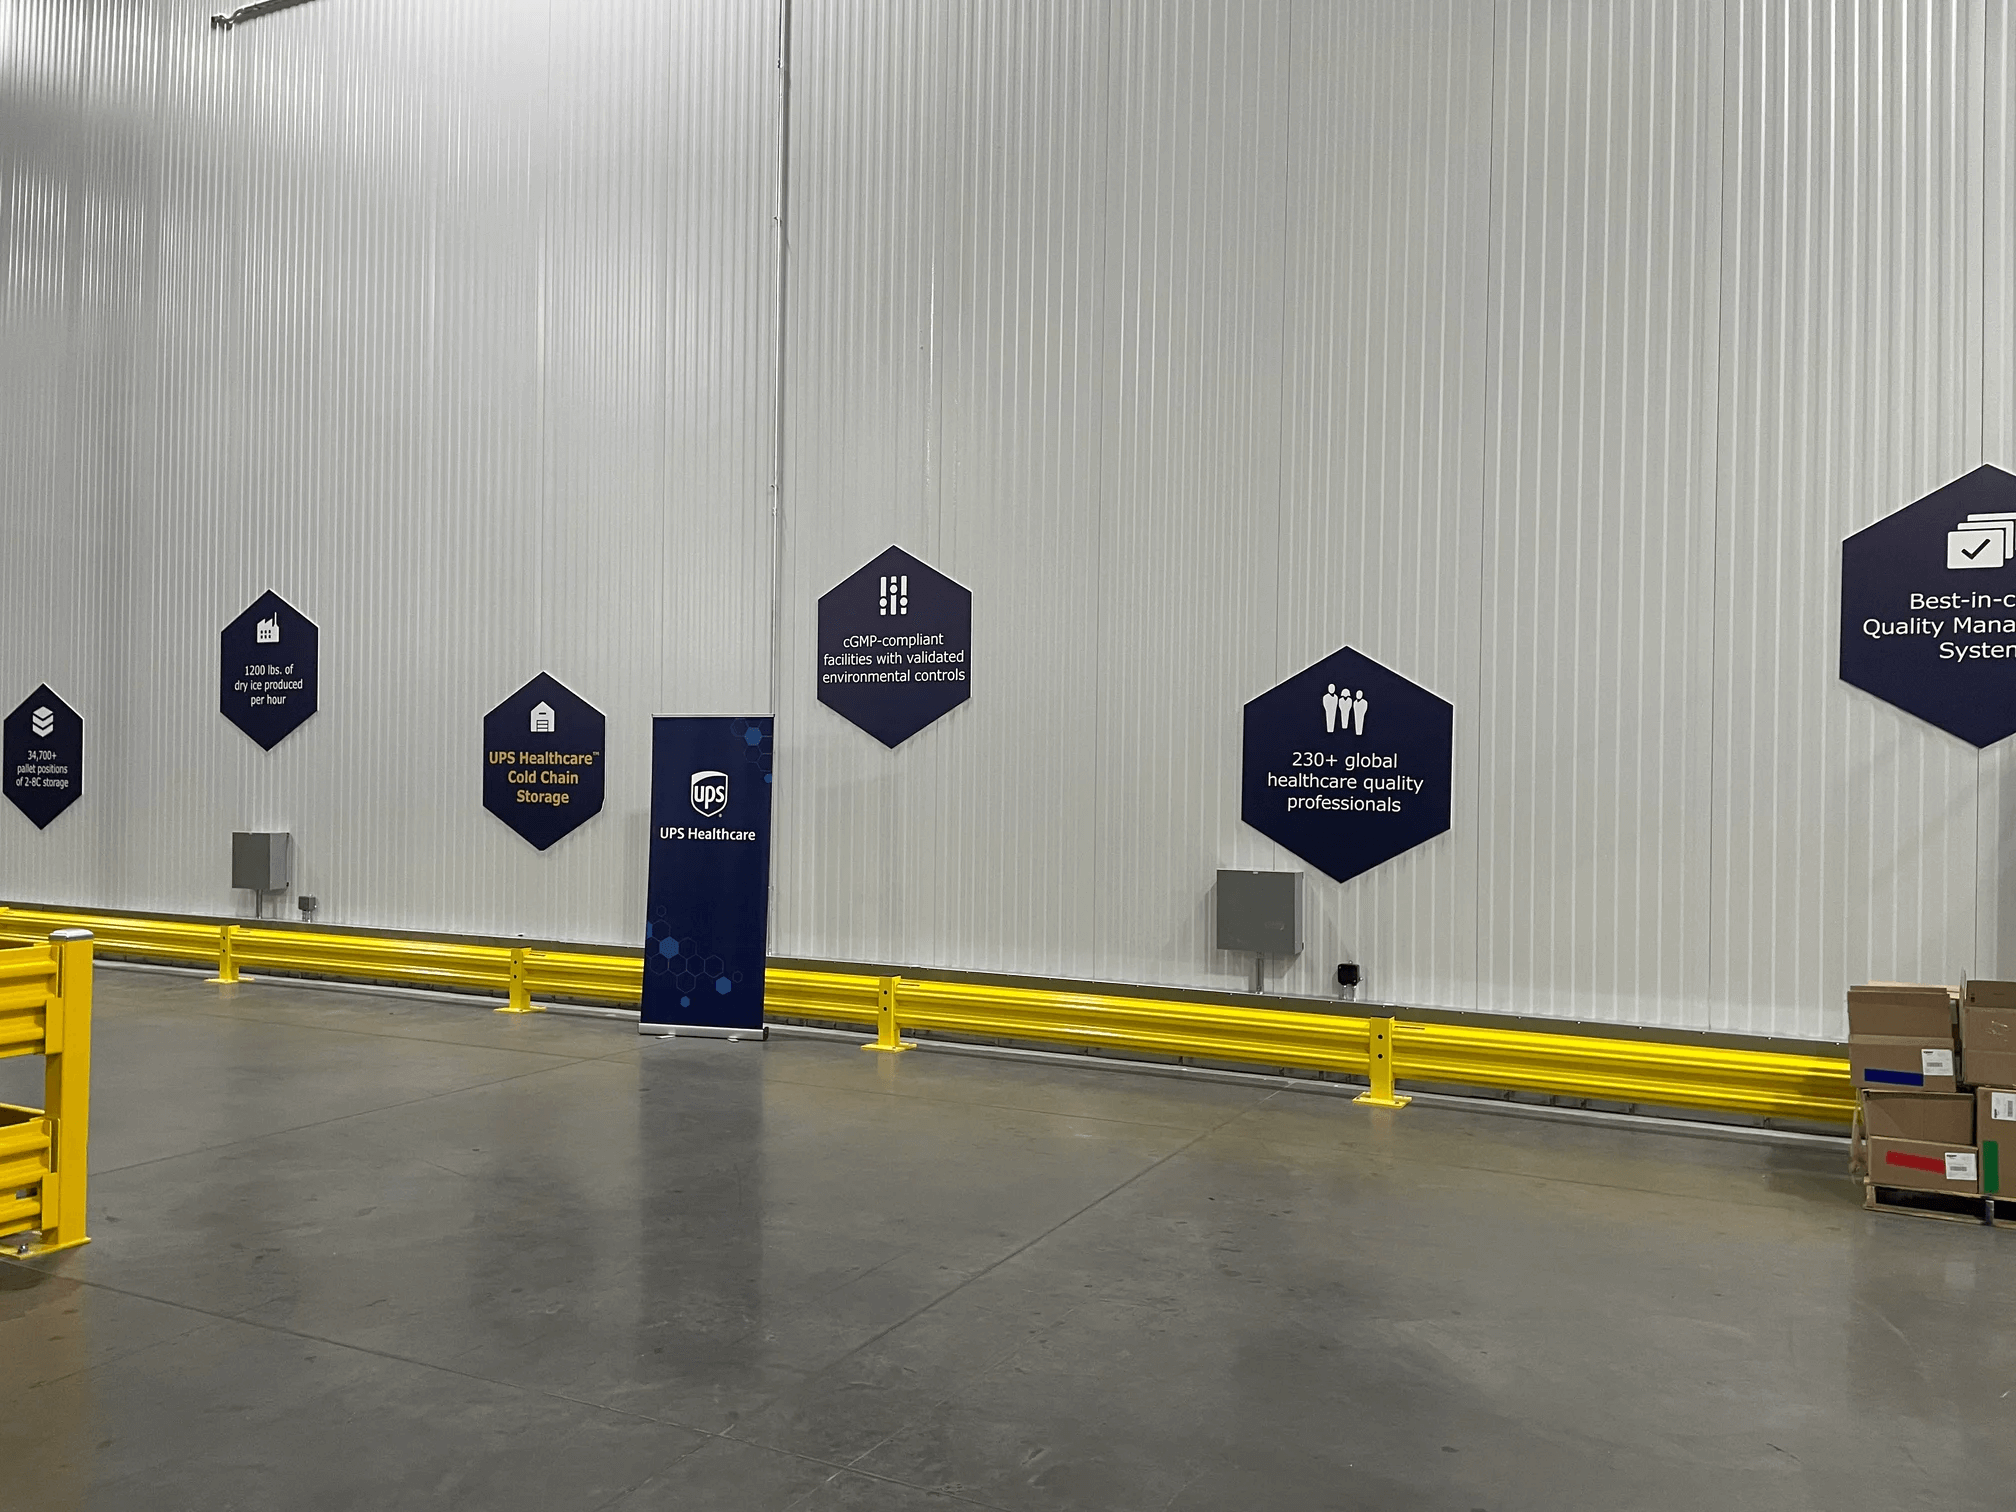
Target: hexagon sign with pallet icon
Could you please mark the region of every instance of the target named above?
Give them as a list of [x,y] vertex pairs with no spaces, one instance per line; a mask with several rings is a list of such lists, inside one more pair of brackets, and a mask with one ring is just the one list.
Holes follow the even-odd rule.
[[6,717],[0,740],[0,776],[8,799],[40,829],[45,829],[82,795],[83,718],[44,684]]

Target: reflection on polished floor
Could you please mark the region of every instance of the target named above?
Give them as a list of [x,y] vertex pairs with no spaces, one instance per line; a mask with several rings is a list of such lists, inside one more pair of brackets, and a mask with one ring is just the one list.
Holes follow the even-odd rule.
[[[1673,1509],[2008,1508],[2016,1478],[2016,1234],[1863,1214],[1835,1149],[1710,1140],[1423,1106],[1387,1114],[1336,1097],[927,1053],[885,1058],[829,1042],[642,1042],[626,1024],[547,1015],[512,1019],[439,1002],[107,970],[100,975],[92,1246],[42,1265],[0,1265],[0,1498],[45,1512],[69,1508],[876,1509]],[[0,1101],[33,1100],[32,1062],[0,1062]]]

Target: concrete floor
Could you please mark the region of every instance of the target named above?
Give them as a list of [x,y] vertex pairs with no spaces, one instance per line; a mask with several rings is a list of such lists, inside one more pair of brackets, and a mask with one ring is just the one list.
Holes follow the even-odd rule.
[[[1225,1509],[1990,1509],[2016,1505],[2016,1233],[1864,1214],[1834,1151],[1601,1128],[1418,1105],[1395,1115],[1326,1096],[941,1055],[872,1056],[836,1043],[641,1042],[629,1025],[550,1016],[516,1019],[433,1002],[105,970],[100,976],[92,1246],[39,1265],[0,1263],[0,1502],[25,1508],[504,1509]],[[39,1062],[0,1062],[0,1100],[34,1100]]]

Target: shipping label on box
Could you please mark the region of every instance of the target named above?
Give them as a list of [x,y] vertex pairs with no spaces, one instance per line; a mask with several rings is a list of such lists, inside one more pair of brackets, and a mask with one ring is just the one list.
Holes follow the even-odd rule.
[[1877,1185],[1976,1196],[1981,1190],[1979,1149],[1958,1149],[1931,1142],[1895,1140],[1872,1137],[1869,1144],[1870,1181]]

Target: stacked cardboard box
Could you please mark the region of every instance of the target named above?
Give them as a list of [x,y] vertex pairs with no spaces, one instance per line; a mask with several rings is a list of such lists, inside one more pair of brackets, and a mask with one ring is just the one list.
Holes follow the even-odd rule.
[[1975,1098],[1966,1094],[1906,1092],[1866,1089],[1861,1094],[1862,1115],[1867,1133],[1869,1181],[1877,1185],[1969,1195],[1980,1193],[1980,1151],[1975,1142]]
[[1850,1059],[1867,1143],[1868,1179],[1873,1186],[2016,1199],[2016,982],[1968,981],[1961,989],[1894,983],[1871,984],[1849,989]]
[[1963,1084],[1974,1090],[1976,1138],[1981,1152],[1981,1192],[1994,1197],[2016,1197],[2016,982],[1969,980],[1964,987],[1960,1005],[1961,1063]]
[[1954,1093],[1959,1089],[1953,991],[1946,987],[1882,983],[1849,988],[1848,997],[1851,1072],[1856,1088]]
[[1966,1195],[1979,1194],[1980,1153],[1975,1141],[1975,1099],[1960,1090],[1954,993],[1944,986],[1878,983],[1849,989],[1850,1064],[1867,1139],[1868,1180],[1875,1185]]

